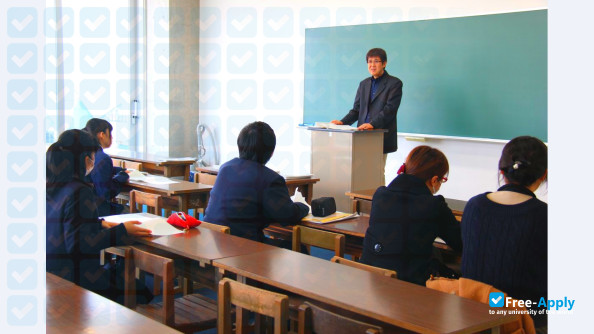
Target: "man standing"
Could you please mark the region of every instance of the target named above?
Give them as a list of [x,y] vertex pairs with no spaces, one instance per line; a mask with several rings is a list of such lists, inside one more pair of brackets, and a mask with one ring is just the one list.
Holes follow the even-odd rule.
[[120,204],[113,202],[113,199],[120,193],[122,185],[128,181],[129,177],[124,168],[118,167],[114,167],[111,158],[102,150],[109,148],[112,143],[112,133],[113,127],[108,121],[96,118],[92,118],[87,123],[84,130],[96,138],[101,147],[95,154],[94,168],[89,175],[94,185],[95,192],[98,198],[97,208],[100,217],[103,216],[118,214],[127,212],[126,207]]
[[385,69],[387,62],[387,54],[382,48],[373,48],[367,52],[366,58],[369,72],[372,76],[361,81],[357,91],[353,107],[346,116],[339,120],[330,121],[334,124],[341,125],[343,124],[350,125],[357,121],[358,130],[385,129],[389,130],[384,135],[383,154],[384,152],[384,168],[388,153],[397,151],[397,124],[396,115],[401,101],[403,84],[401,80],[396,77],[389,75]]

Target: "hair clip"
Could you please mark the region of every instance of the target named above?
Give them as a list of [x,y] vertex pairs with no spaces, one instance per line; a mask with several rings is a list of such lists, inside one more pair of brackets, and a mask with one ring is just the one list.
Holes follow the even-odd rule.
[[403,163],[397,172],[397,174],[401,174],[405,173],[405,169],[406,169],[405,163]]
[[518,170],[519,168],[523,163],[520,161],[515,161],[513,165],[512,164],[512,168],[515,170]]

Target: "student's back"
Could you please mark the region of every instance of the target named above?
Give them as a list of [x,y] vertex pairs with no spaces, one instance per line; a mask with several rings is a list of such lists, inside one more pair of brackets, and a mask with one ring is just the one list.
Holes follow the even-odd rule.
[[221,166],[214,186],[211,191],[208,206],[205,213],[204,220],[208,222],[229,226],[231,230],[231,234],[261,242],[265,241],[263,229],[273,222],[288,225],[296,224],[308,213],[309,208],[301,203],[294,203],[289,196],[287,187],[284,178],[265,166],[273,154],[276,143],[276,138],[274,132],[270,126],[263,122],[253,122],[243,128],[238,137],[238,145],[240,157],[231,160]]
[[[517,299],[537,301],[542,297],[547,298],[547,204],[537,199],[534,192],[547,177],[547,148],[538,138],[523,136],[512,139],[504,148],[499,163],[499,171],[505,183],[497,192],[480,194],[472,198],[465,207],[462,222],[462,234],[464,246],[461,267],[463,277],[487,283]],[[534,318],[536,328],[546,326],[546,314]]]
[[456,250],[461,250],[462,246],[459,224],[442,196],[434,196],[440,188],[442,183],[447,181],[449,166],[447,159],[441,151],[427,146],[418,146],[410,152],[397,177],[386,187],[378,188],[373,197],[368,230],[366,232],[361,260],[363,263],[397,271],[399,279],[421,285],[429,278],[431,274],[452,277],[455,273],[433,257],[433,242],[438,235]]
[[523,299],[538,300],[547,295],[547,204],[535,198],[513,205],[501,204],[488,199],[488,192],[472,198],[465,207],[462,223],[462,232],[464,248],[461,267],[464,277],[490,284],[517,299]]

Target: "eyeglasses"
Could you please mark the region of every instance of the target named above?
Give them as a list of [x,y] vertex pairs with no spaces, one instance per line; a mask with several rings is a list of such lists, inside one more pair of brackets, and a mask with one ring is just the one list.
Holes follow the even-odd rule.
[[377,64],[384,63],[380,60],[368,60],[367,63],[370,64]]
[[448,178],[444,176],[440,181],[442,184],[447,182],[448,180]]

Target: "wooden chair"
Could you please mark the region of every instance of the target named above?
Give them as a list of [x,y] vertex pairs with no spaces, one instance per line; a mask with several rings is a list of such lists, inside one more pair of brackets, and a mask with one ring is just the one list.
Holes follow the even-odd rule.
[[216,327],[217,321],[217,305],[215,301],[201,295],[195,294],[188,295],[178,298],[174,298],[174,261],[169,258],[153,254],[142,246],[132,246],[125,272],[126,296],[135,293],[135,270],[138,269],[163,278],[163,289],[162,302],[143,305],[135,305],[135,298],[126,298],[126,306],[148,317],[156,320],[185,333],[191,333]]
[[143,192],[138,190],[131,190],[130,193],[130,212],[133,213],[138,212],[137,204],[143,205],[147,205],[148,209],[147,211],[152,213],[156,213],[157,215],[161,215],[161,210],[163,207],[163,201],[161,195]]
[[274,334],[281,334],[287,333],[288,307],[288,297],[285,295],[256,288],[225,278],[219,282],[218,303],[218,334],[229,334],[233,333],[232,324],[231,305],[236,305],[236,326],[235,333],[240,334],[247,333],[248,321],[247,310],[263,315],[274,318]]
[[304,244],[326,249],[330,250],[334,250],[336,256],[344,257],[345,243],[345,236],[341,234],[329,232],[297,225],[293,227],[292,244],[292,250],[297,252],[301,251],[301,244]]
[[[184,294],[192,293],[194,289],[205,288],[216,291],[216,286],[211,281],[205,282],[193,282],[186,278],[183,279]],[[205,222],[203,221],[199,226],[202,228],[207,228],[207,229],[226,234],[230,234],[230,227],[211,223]],[[176,260],[176,270],[184,276],[186,276],[187,270],[202,270],[194,267],[190,263],[180,260]]]
[[331,260],[331,262],[339,263],[345,265],[372,272],[397,279],[397,275],[396,271],[377,267],[346,259],[338,256],[334,256]]
[[384,331],[381,327],[356,320],[334,313],[312,304],[306,302],[299,307],[298,334],[331,334],[335,333],[348,334],[379,334]]
[[353,199],[352,202],[352,208],[354,212],[356,212],[361,215],[365,216],[369,216],[371,211],[372,202],[368,200],[362,199]]
[[216,224],[205,222],[203,221],[199,226],[203,228],[207,228],[207,229],[223,233],[228,234],[230,234],[230,227]]
[[194,174],[194,182],[209,185],[214,185],[217,177],[217,175],[210,174],[198,172]]
[[114,158],[110,158],[112,159],[112,163],[114,167],[123,167],[124,160]]
[[[216,180],[217,175],[215,175],[204,173],[198,172],[194,174],[194,183],[199,183],[209,185],[214,185]],[[204,213],[204,209],[202,208],[194,208],[195,217],[197,218],[199,214],[200,213]]]
[[128,169],[134,169],[136,170],[141,171],[143,170],[143,166],[141,162],[128,161],[124,160],[123,161],[122,167]]
[[[329,232],[297,225],[293,227],[292,242],[292,250],[300,253],[302,244],[313,246],[334,251],[336,256],[344,257],[345,243],[345,236],[341,234]],[[289,307],[290,311],[289,315],[291,322],[292,332],[297,324],[298,316],[298,307],[304,302],[304,298],[302,296],[290,294]]]
[[[138,212],[137,204],[143,205],[147,205],[147,211],[154,214],[161,215],[161,210],[163,207],[163,203],[161,195],[143,192],[138,190],[133,190],[129,192],[130,196],[130,212],[133,213]],[[157,295],[161,293],[160,288],[161,290],[162,277],[158,276],[154,276],[154,281],[153,294]],[[183,283],[180,282],[180,286],[176,287],[176,293],[183,289]]]

